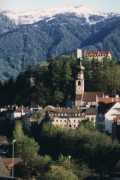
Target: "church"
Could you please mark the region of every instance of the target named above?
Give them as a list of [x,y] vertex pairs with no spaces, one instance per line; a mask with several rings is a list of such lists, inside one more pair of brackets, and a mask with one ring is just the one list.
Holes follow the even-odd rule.
[[100,92],[89,92],[85,91],[85,80],[84,73],[85,69],[80,58],[78,58],[79,64],[79,69],[77,73],[76,72],[75,83],[75,95],[74,104],[72,108],[68,107],[69,108],[63,107],[49,107],[46,112],[47,112],[47,116],[48,116],[52,124],[56,126],[65,127],[74,129],[79,127],[81,122],[85,120],[89,120],[89,121],[93,122],[94,126],[96,125],[96,110],[97,100],[98,96],[99,98],[104,96],[104,93]]
[[102,92],[91,92],[85,91],[85,84],[84,71],[85,69],[82,64],[81,60],[79,60],[80,62],[80,69],[76,76],[75,83],[75,107],[81,107],[86,106],[84,107],[88,106],[90,107],[91,106],[96,106],[97,102],[97,98],[99,97],[103,97],[104,95],[104,93]]

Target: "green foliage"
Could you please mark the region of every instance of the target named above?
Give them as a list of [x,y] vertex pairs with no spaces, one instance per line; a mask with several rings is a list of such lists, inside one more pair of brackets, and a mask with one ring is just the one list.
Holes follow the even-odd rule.
[[88,167],[87,165],[80,161],[78,164],[78,161],[77,161],[72,158],[73,157],[69,155],[67,156],[60,155],[60,156],[57,163],[58,164],[62,166],[68,170],[69,170],[75,174],[76,174],[79,179],[82,180],[86,178],[91,175],[91,171]]
[[24,134],[22,126],[20,121],[17,121],[15,127],[15,131],[14,129],[13,135],[14,137],[17,141],[18,142],[22,141],[24,137]]
[[[79,62],[73,57],[66,56],[68,57],[59,57],[54,60],[50,60],[47,64],[38,65],[34,68],[30,68],[23,73],[19,75],[16,81],[11,80],[4,84],[1,84],[0,89],[1,103],[6,104],[14,104],[12,103],[29,105],[32,104],[39,104],[43,106],[50,104],[55,105],[65,105],[67,100],[74,100],[74,82],[75,76],[79,69]],[[104,59],[102,63],[95,60],[83,60],[83,64],[85,67],[85,89],[88,91],[102,91],[113,95],[116,93],[120,94],[120,65],[114,61],[110,60]],[[32,86],[30,80],[31,77],[33,77],[35,86]]]
[[[47,143],[45,146],[42,143],[41,148],[44,148],[49,150],[45,152],[53,155],[53,156],[57,153],[55,152],[61,153],[68,156],[69,158],[69,154],[74,160],[74,158],[78,160],[79,158],[79,162],[83,162],[80,167],[82,168],[82,165],[87,164],[89,168],[96,172],[97,173],[101,176],[105,174],[109,174],[117,162],[120,158],[120,146],[117,142],[113,144],[111,137],[110,137],[103,133],[98,132],[98,131],[89,124],[81,125],[79,129],[74,130],[64,129],[60,129],[53,126],[53,127],[47,124],[45,125],[44,123],[43,129],[44,127],[44,131],[42,131],[42,139],[44,139],[44,144]],[[62,156],[59,160],[60,164],[65,167],[69,167],[69,159],[64,159]],[[83,175],[85,171],[83,169]],[[79,174],[78,177],[80,176]]]
[[86,119],[87,120],[82,121],[81,124],[81,129],[83,125],[83,128],[86,128],[90,130],[95,130],[95,127],[92,121],[91,123],[90,121]]
[[28,165],[30,161],[36,157],[38,153],[39,147],[39,146],[36,141],[32,138],[31,138],[24,134],[21,123],[19,122],[17,122],[16,125],[14,132],[14,137],[16,140],[16,151],[17,155],[19,155],[23,160],[26,165]]
[[50,170],[49,170],[47,174],[46,172],[45,180],[78,180],[78,177],[70,171],[66,170],[65,168],[61,166],[53,165],[54,166],[51,166]]
[[25,135],[23,131],[20,123],[17,123],[14,133],[15,138],[17,139],[16,144],[16,150],[18,155],[23,159],[24,163],[19,169],[20,177],[28,178],[28,179],[34,176],[38,179],[45,180],[57,180],[61,179],[65,180],[69,179],[74,180],[83,180],[95,174],[99,174],[100,177],[103,178],[107,175],[109,175],[116,164],[120,159],[120,146],[117,142],[113,143],[111,138],[104,134],[99,132],[88,123],[82,124],[77,130],[58,128],[53,126],[49,123],[43,123],[39,138],[40,142],[41,152],[51,155],[54,159],[53,161],[50,156],[46,155],[42,156],[38,154],[38,144],[31,138]]

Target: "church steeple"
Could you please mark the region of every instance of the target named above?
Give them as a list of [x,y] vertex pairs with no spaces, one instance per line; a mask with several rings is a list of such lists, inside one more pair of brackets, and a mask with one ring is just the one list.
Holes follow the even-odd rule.
[[82,64],[81,60],[79,58],[79,69],[76,76],[75,81],[75,106],[77,106],[77,107],[81,105],[81,101],[84,94],[84,83],[85,85],[84,80],[85,82],[84,77],[84,71],[85,69],[83,65]]
[[78,73],[77,74],[75,81],[75,94],[78,95],[83,95],[84,93],[84,69],[85,69],[82,65],[81,60],[80,63],[80,68]]

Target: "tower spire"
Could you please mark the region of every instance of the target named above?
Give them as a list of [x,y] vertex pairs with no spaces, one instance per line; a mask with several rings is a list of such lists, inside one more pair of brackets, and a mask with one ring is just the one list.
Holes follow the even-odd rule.
[[82,64],[82,60],[81,62],[82,58],[83,57],[78,56],[80,57],[77,56],[77,58],[79,62],[79,69],[77,73],[77,75],[75,81],[75,106],[77,106],[77,107],[81,105],[81,101],[83,97],[84,93],[84,71],[85,69],[83,65]]

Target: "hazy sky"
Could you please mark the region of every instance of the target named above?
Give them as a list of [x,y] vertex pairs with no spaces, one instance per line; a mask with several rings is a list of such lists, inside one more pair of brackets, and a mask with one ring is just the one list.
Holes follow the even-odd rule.
[[120,0],[0,0],[0,9],[15,9],[22,10],[31,9],[46,8],[57,7],[61,7],[71,5],[82,5],[80,4],[87,6],[87,7],[91,7],[98,10],[107,11],[115,11],[120,12]]

